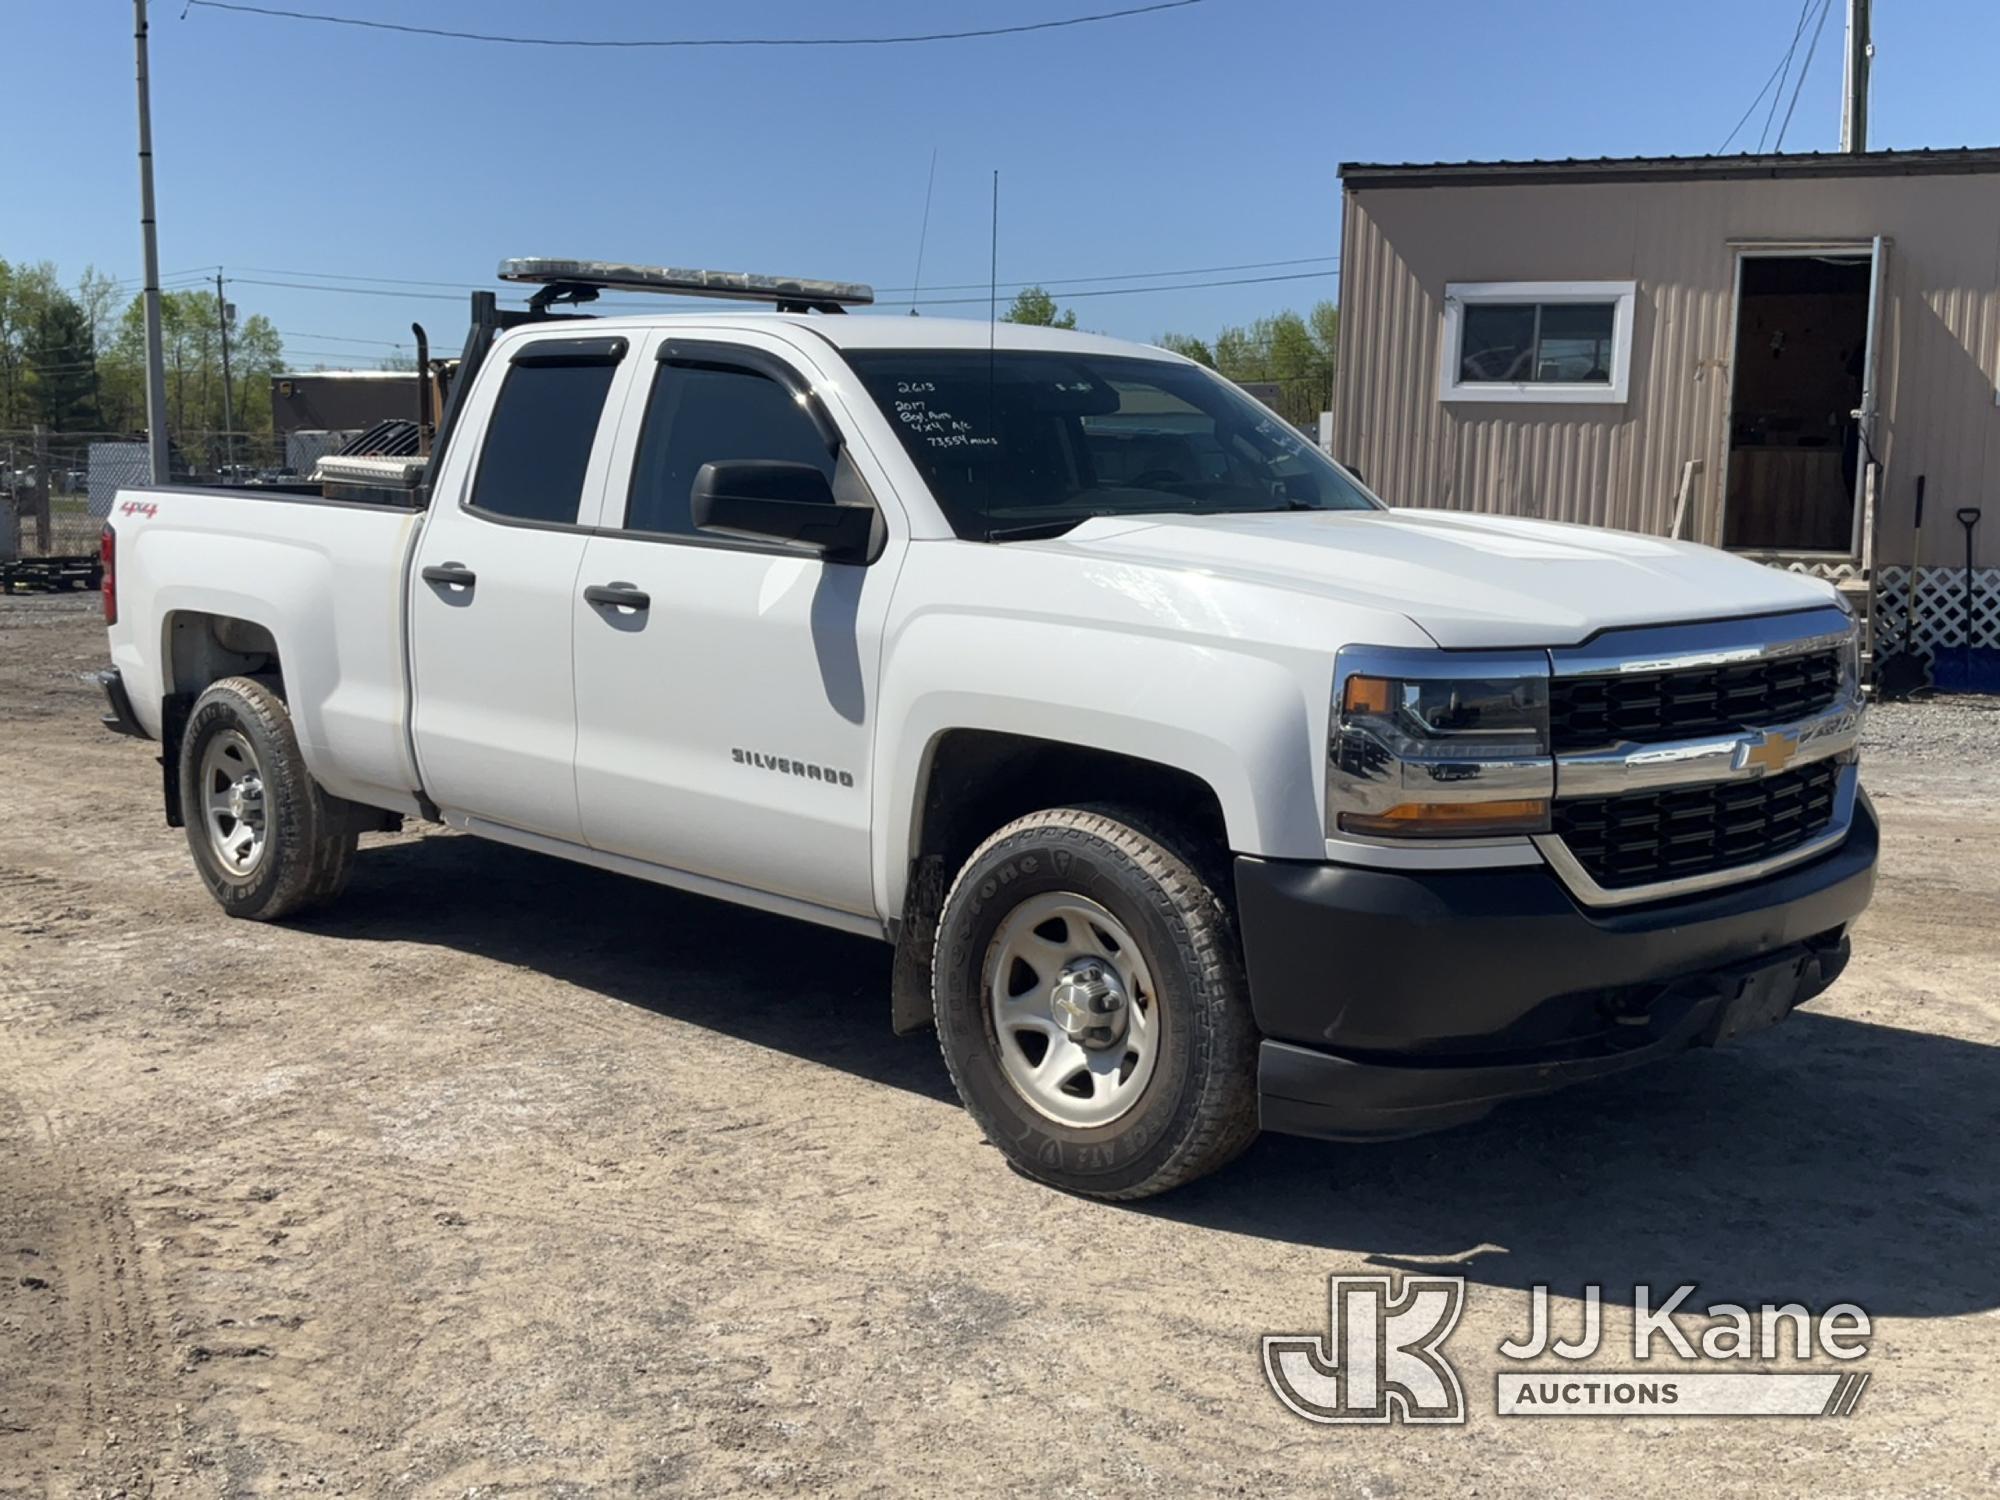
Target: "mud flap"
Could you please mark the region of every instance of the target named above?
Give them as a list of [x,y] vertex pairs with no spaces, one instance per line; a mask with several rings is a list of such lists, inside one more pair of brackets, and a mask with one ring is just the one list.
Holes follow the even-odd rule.
[[903,917],[898,929],[892,971],[892,1030],[901,1036],[926,1029],[933,1024],[932,976],[931,971],[938,922],[947,885],[943,861],[935,856],[923,856],[913,862]]

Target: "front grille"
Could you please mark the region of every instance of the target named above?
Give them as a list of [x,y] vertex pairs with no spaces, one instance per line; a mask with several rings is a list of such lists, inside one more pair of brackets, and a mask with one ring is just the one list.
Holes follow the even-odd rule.
[[1827,708],[1839,693],[1841,672],[1839,649],[1727,666],[1603,677],[1555,678],[1551,684],[1551,725],[1553,750],[1558,754],[1603,748],[1621,742],[1656,743],[1792,722]]
[[1829,758],[1805,767],[1750,781],[1555,802],[1552,829],[1601,888],[1622,889],[1722,871],[1778,855],[1807,841],[1831,824],[1840,765]]

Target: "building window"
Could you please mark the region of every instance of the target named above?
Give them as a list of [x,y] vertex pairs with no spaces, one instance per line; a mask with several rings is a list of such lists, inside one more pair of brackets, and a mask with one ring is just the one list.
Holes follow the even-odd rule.
[[1618,404],[1627,400],[1635,283],[1626,281],[1457,283],[1447,284],[1440,377],[1441,401]]

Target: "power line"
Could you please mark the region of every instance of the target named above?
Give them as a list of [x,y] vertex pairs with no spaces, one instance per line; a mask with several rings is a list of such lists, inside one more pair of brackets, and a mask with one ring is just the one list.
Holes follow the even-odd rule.
[[[1309,280],[1337,274],[1337,257],[1324,257],[1329,263],[1324,269],[1262,276],[1235,277],[1115,287],[1090,286],[1085,283],[1115,279],[1111,277],[1077,278],[1077,285],[1047,287],[1052,297],[1072,301],[1084,298]],[[350,295],[437,301],[457,300],[451,293],[409,291],[392,288],[370,288],[232,276],[229,281],[244,284]],[[599,304],[607,310],[707,307],[707,303],[692,299],[648,298],[639,300],[606,299]],[[947,306],[970,305],[986,299],[978,296],[924,297],[916,299],[918,306]],[[1193,274],[1189,272],[1126,273],[1131,276],[1154,277]],[[1009,283],[1010,289],[1019,289],[1043,282]],[[1276,265],[1300,263],[1282,261],[1268,263]]]
[[[1000,284],[1013,289],[1040,286],[1052,281],[1081,285],[1113,281],[1135,281],[1179,276],[1206,275],[1324,263],[1338,264],[1338,256],[1321,255],[1268,261],[1147,272],[1078,277],[1048,277]],[[922,290],[935,291],[984,290],[988,283],[968,284],[935,284],[925,288],[909,287],[877,288],[878,293],[906,293]]]
[[512,45],[567,48],[640,49],[842,47],[879,46],[975,39],[1029,33],[1123,19],[1200,4],[1205,0],[1166,0],[1110,11],[1044,21],[961,31],[863,37],[602,39],[542,37],[462,31],[237,3],[232,0],[187,0],[187,8],[205,8],[277,18],[448,39]]
[[400,286],[437,287],[466,291],[482,289],[479,284],[452,280],[437,280],[382,277],[345,273],[328,273],[290,268],[271,268],[252,266],[238,266],[238,270],[267,275],[328,279]]
[[292,281],[237,277],[230,277],[229,281],[236,284],[308,290],[319,292],[438,301],[456,301],[458,296],[445,292],[421,292],[305,283]]
[[1726,151],[1765,96],[1778,81],[1779,77],[1791,55],[1789,50],[1779,65],[1774,68],[1732,129],[1713,154],[1719,155]]
[[1786,111],[1784,120],[1780,126],[1774,149],[1781,152],[1784,138],[1810,69],[1819,39],[1823,31],[1830,11],[1832,0],[1822,0],[1820,16]]
[[413,347],[413,341],[408,339],[400,340],[375,339],[352,336],[330,335],[318,333],[276,330],[280,337],[339,342],[347,342],[386,345],[397,349]]
[[[1086,276],[1048,275],[1000,284],[1013,289],[1056,283],[1079,286],[1106,282],[1148,280],[1182,276],[1210,275],[1327,263],[1337,265],[1339,256],[1323,255],[1144,272],[1114,273]],[[262,275],[313,280],[351,282],[400,287],[439,288],[465,292],[485,289],[484,283],[324,272],[294,268],[243,266],[237,269]],[[879,295],[898,295],[918,291],[985,291],[989,284],[985,282],[960,284],[930,284],[926,286],[875,287]],[[231,280],[250,280],[231,276]]]
[[[1329,270],[1275,275],[1173,283],[1151,286],[1138,286],[1077,290],[1046,288],[1052,299],[1072,301],[1085,298],[1143,293],[1307,280],[1335,274]],[[978,297],[958,297],[941,299],[921,299],[918,305],[955,305],[982,302],[987,299]]]
[[1778,99],[1782,96],[1786,77],[1810,12],[1812,0],[1802,0],[1792,39],[1781,61],[1779,78],[1758,142],[1758,153],[1762,152],[1777,110]]
[[[167,283],[191,277],[205,279],[212,275],[214,268],[204,266],[163,274],[160,279],[164,290]],[[113,288],[120,291],[144,287],[144,276],[135,277],[116,278],[111,281]]]

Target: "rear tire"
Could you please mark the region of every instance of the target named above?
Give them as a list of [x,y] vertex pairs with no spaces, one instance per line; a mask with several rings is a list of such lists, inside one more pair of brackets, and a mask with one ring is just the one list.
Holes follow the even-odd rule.
[[933,966],[933,1000],[941,1050],[966,1109],[992,1142],[1025,1174],[1078,1194],[1117,1200],[1149,1197],[1214,1170],[1238,1155],[1257,1135],[1255,1033],[1232,920],[1217,885],[1199,875],[1194,841],[1137,813],[1079,806],[1031,813],[994,833],[967,861],[943,904]]
[[277,920],[338,896],[351,871],[358,836],[348,803],[323,791],[307,769],[286,704],[268,686],[249,677],[230,677],[213,683],[190,711],[181,745],[179,780],[185,830],[196,868],[213,896],[229,915],[254,920]]

